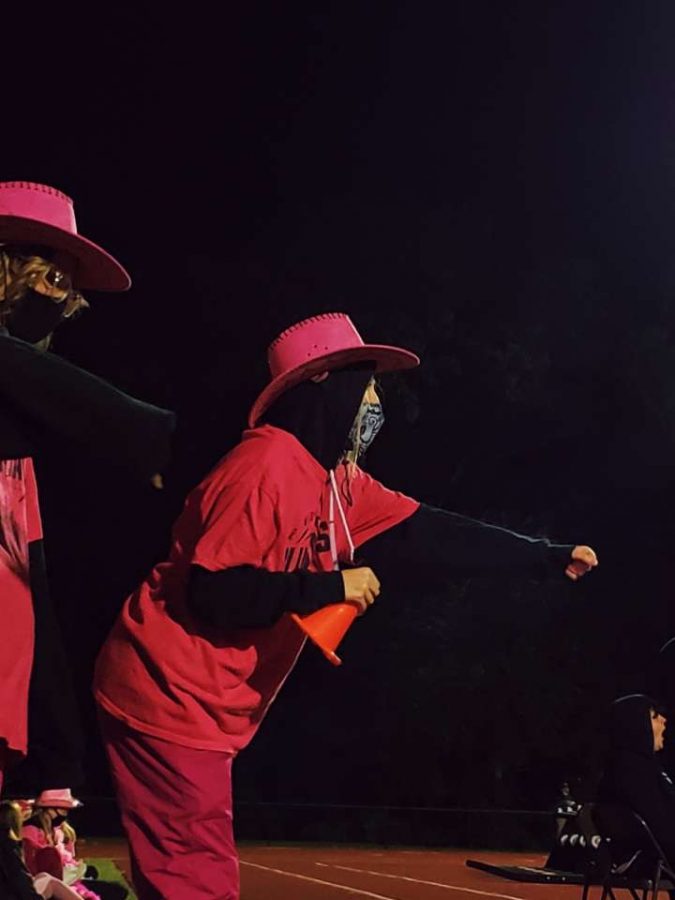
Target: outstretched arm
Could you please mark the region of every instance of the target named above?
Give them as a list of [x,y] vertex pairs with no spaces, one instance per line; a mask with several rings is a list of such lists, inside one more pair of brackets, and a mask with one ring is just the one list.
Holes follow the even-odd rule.
[[168,411],[135,399],[99,378],[49,352],[44,352],[25,342],[0,332],[0,395],[12,409],[33,423],[57,435],[74,440],[86,446],[95,454],[118,461],[149,480],[165,467],[169,459],[170,441],[174,426],[174,415]]
[[417,565],[434,574],[465,576],[496,573],[523,573],[542,578],[560,572],[575,580],[597,564],[595,553],[589,547],[554,543],[544,538],[532,538],[451,512],[422,504],[416,511],[402,522],[370,539],[363,547],[363,555],[375,569],[400,565]]

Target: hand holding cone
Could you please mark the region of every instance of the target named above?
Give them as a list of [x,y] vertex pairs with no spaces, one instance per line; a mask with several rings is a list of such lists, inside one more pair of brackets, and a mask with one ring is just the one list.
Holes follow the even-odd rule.
[[341,572],[345,588],[345,603],[330,604],[306,616],[292,614],[292,618],[305,634],[319,647],[330,662],[335,665],[340,665],[341,661],[335,651],[357,615],[362,614],[380,593],[380,583],[373,571],[368,566],[352,569],[346,569]]

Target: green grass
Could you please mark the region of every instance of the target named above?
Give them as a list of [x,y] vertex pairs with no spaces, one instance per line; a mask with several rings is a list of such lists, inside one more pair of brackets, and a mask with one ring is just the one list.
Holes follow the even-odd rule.
[[121,884],[129,891],[128,900],[137,900],[136,895],[121,871],[112,860],[103,858],[89,858],[85,860],[90,865],[95,866],[98,871],[98,876],[101,880]]

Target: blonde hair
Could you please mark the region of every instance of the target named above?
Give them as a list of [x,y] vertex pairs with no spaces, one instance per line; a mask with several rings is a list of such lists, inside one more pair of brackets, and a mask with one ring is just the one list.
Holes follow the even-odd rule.
[[67,821],[63,821],[60,826],[65,838],[66,842],[70,843],[75,844],[77,837],[75,830],[71,824]]
[[0,834],[6,834],[9,839],[20,843],[22,839],[22,815],[21,808],[18,803],[8,800],[0,801]]
[[[46,281],[45,276],[53,264],[33,251],[21,252],[21,248],[5,245],[0,247],[0,326],[5,326],[15,307],[29,289],[33,288],[50,297],[56,302],[65,304],[64,311],[65,317],[70,318],[77,314],[89,305],[79,292],[71,290],[63,290],[54,287]],[[36,346],[46,349],[51,336],[41,342]],[[58,265],[52,268],[59,269]]]
[[[52,845],[54,842],[54,827],[52,818],[49,814],[50,809],[58,810],[64,807],[35,807],[34,813],[32,818],[38,822],[40,828],[47,839]],[[63,833],[66,842],[75,843],[77,836],[75,831],[68,821],[63,821],[59,826]]]

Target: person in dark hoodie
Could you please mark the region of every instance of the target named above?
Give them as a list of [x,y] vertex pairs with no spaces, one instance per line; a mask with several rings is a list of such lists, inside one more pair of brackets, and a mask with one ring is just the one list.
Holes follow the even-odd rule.
[[610,714],[610,740],[606,763],[598,791],[598,800],[606,802],[627,805],[645,820],[671,865],[675,865],[675,786],[656,757],[663,750],[666,719],[653,699],[643,694],[633,694],[618,699],[612,704]]
[[174,415],[122,393],[104,381],[48,352],[54,331],[89,305],[80,291],[123,291],[131,285],[127,272],[112,256],[77,232],[71,199],[50,186],[29,182],[0,182],[0,603],[2,646],[0,657],[0,790],[6,773],[15,777],[14,789],[32,797],[43,790],[61,789],[82,783],[82,735],[68,663],[48,587],[34,459],[40,460],[58,441],[67,446],[74,470],[80,453],[125,468],[143,480],[152,481],[167,462]]
[[[649,688],[650,692],[655,699],[667,718],[675,719],[675,638],[670,638],[660,649],[656,657],[653,668],[650,674]],[[669,729],[665,735],[663,752],[660,757],[661,764],[665,771],[673,778],[675,777],[675,738]]]
[[237,856],[232,835],[231,767],[234,756],[248,744],[303,649],[305,636],[288,613],[308,614],[331,603],[354,602],[362,613],[381,592],[378,577],[369,566],[355,562],[355,551],[389,533],[419,567],[422,586],[426,568],[443,566],[445,571],[563,572],[574,580],[598,563],[591,548],[535,540],[426,506],[375,481],[355,461],[376,435],[383,417],[373,375],[418,365],[418,357],[404,349],[364,343],[347,315],[332,312],[305,320],[284,331],[268,349],[272,379],[253,404],[242,440],[188,497],[174,530],[170,555],[127,601],[99,657],[94,686],[105,741],[131,851],[134,880],[140,898],[231,899],[239,897]]

